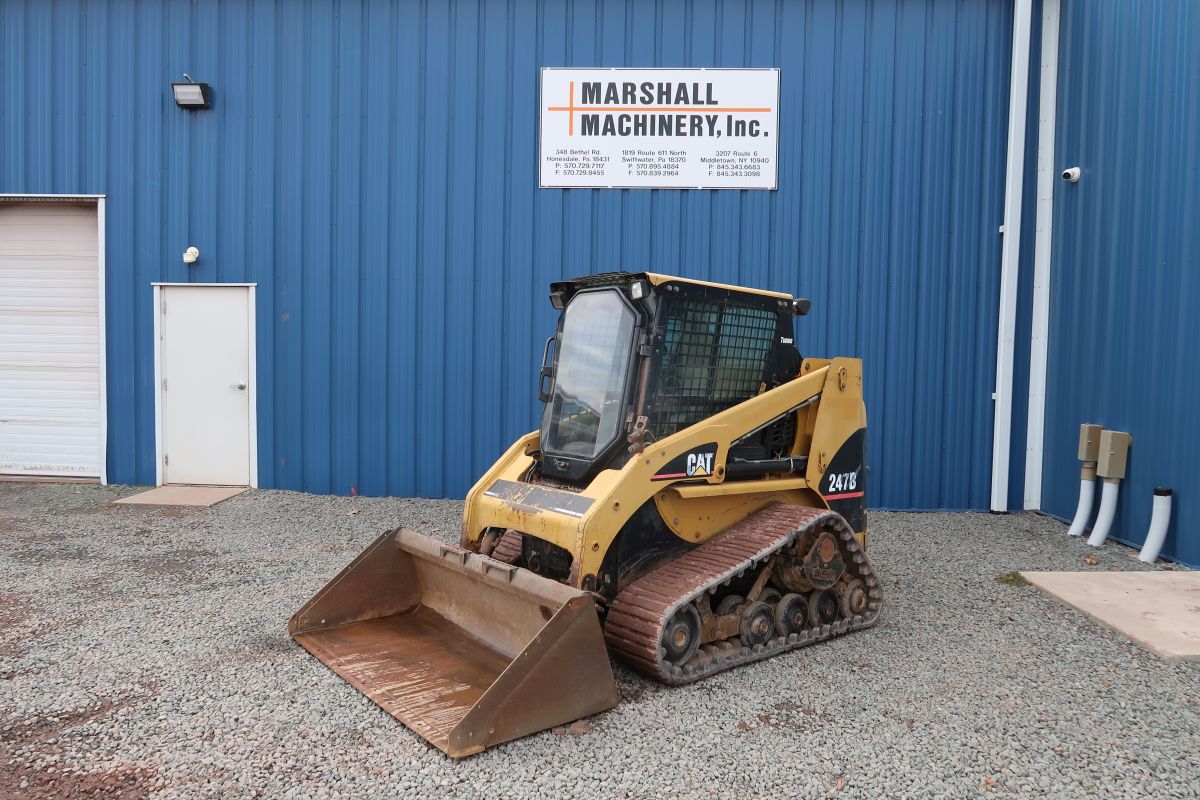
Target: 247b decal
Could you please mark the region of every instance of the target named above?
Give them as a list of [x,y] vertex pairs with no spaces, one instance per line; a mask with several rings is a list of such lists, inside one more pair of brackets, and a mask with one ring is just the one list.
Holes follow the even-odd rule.
[[823,493],[826,500],[839,499],[846,499],[856,497],[861,497],[864,493],[858,484],[861,469],[849,472],[834,472],[828,473],[825,480],[826,487]]
[[854,491],[857,487],[858,472],[849,472],[843,473],[831,474],[828,488],[830,492],[849,491]]

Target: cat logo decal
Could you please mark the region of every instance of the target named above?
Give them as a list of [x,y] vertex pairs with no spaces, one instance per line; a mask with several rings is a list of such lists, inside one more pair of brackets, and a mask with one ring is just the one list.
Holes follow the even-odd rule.
[[717,468],[716,457],[718,445],[714,442],[695,447],[670,459],[666,464],[660,467],[651,479],[656,480],[665,480],[689,478],[707,478],[714,475]]

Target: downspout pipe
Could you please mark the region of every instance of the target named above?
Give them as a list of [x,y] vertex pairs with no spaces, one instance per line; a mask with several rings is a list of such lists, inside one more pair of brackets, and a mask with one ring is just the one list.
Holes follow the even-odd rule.
[[1007,512],[1013,397],[1013,369],[1021,230],[1020,222],[1024,179],[1025,132],[1028,101],[1028,83],[1031,42],[1032,0],[1014,0],[1013,20],[1004,216],[1000,232],[1003,236],[1001,254],[997,333],[996,376],[993,395],[994,405],[994,424],[990,508],[991,512]]
[[1084,462],[1081,472],[1080,491],[1076,512],[1067,534],[1073,536],[1080,536],[1086,529],[1091,513],[1095,493],[1096,461]]
[[1097,467],[1097,473],[1104,481],[1099,512],[1096,523],[1088,540],[1088,544],[1095,547],[1102,546],[1109,534],[1115,514],[1120,482],[1125,477],[1128,452],[1132,439],[1128,433],[1108,430],[1103,430],[1100,435],[1099,457]]
[[1027,411],[1024,498],[1023,507],[1027,510],[1041,510],[1042,502],[1046,392],[1048,373],[1048,343],[1050,323],[1051,267],[1054,193],[1059,174],[1055,167],[1055,147],[1060,17],[1060,0],[1043,0],[1041,36],[1036,181],[1036,209],[1034,233],[1033,283]]
[[1157,559],[1165,539],[1169,525],[1172,505],[1173,490],[1166,487],[1156,487],[1154,491],[1152,514],[1148,533],[1139,555],[1139,560],[1146,563],[1153,564]]
[[1119,479],[1111,478],[1104,478],[1100,506],[1095,525],[1087,542],[1090,546],[1097,547],[1103,545],[1107,539],[1115,514],[1119,490]]
[[1074,518],[1067,534],[1079,537],[1085,531],[1090,517],[1095,491],[1095,479],[1097,475],[1097,461],[1099,457],[1100,437],[1102,429],[1099,424],[1081,424],[1078,451],[1078,459],[1082,462],[1081,473],[1080,494]]

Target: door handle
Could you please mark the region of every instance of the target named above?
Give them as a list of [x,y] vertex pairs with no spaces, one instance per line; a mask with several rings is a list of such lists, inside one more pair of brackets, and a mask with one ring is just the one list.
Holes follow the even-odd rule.
[[235,384],[231,384],[229,388],[234,388],[240,390],[246,390],[247,386],[246,382],[242,381]]

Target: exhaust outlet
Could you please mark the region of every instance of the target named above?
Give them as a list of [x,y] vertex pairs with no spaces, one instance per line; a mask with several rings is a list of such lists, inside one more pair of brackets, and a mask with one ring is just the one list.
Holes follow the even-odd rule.
[[1100,508],[1095,526],[1087,544],[1096,547],[1103,545],[1109,534],[1116,510],[1120,482],[1125,476],[1128,451],[1132,440],[1130,434],[1116,431],[1104,430],[1100,436],[1100,450],[1096,473],[1104,480]]
[[1091,513],[1095,490],[1095,483],[1100,436],[1102,429],[1100,425],[1083,423],[1080,427],[1078,458],[1082,462],[1081,473],[1080,494],[1075,515],[1067,534],[1078,537],[1085,531]]

